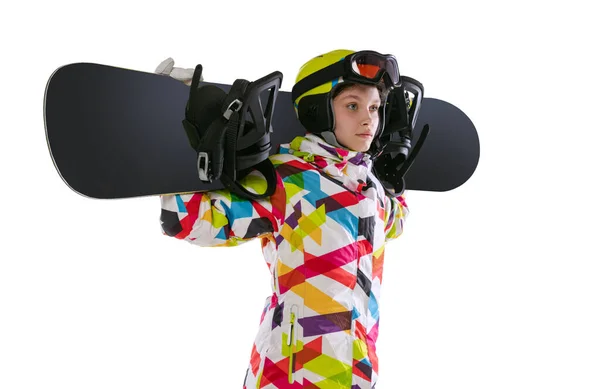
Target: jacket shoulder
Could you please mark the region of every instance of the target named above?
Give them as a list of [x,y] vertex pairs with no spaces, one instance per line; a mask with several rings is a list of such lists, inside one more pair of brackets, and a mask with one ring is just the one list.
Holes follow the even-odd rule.
[[317,168],[306,161],[302,158],[291,154],[274,154],[268,157],[272,163],[277,170],[284,169],[292,167],[305,170],[317,170]]

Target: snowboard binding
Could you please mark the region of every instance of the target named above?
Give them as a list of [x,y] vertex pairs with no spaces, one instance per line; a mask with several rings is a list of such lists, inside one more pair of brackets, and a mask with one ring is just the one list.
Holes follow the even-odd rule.
[[372,146],[375,150],[374,159],[374,170],[388,194],[396,197],[402,194],[406,188],[404,177],[410,168],[424,143],[429,131],[429,125],[425,124],[414,147],[412,145],[414,130],[422,103],[424,92],[424,86],[416,80],[405,76],[401,76],[401,83],[390,91],[385,109],[385,124],[383,132],[377,142]]
[[[197,65],[192,79],[189,97],[185,112],[185,118],[182,122],[191,146],[198,153],[197,164],[198,177],[202,182],[210,183],[218,179],[235,194],[245,198],[258,199],[270,196],[274,193],[276,185],[276,175],[274,167],[268,158],[271,150],[270,135],[273,131],[271,124],[274,107],[283,76],[279,71],[274,72],[253,82],[241,79],[236,79],[228,94],[215,85],[199,85],[202,75],[202,65]],[[251,193],[238,182],[256,168],[267,179],[267,190],[261,194]],[[268,93],[264,109],[262,97]]]

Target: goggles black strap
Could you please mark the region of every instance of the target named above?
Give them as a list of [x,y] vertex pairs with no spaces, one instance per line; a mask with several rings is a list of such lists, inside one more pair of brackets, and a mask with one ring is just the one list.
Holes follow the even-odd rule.
[[298,97],[315,87],[331,81],[344,75],[345,65],[345,60],[343,60],[330,65],[317,72],[314,73],[304,78],[294,85],[292,89],[292,102],[295,102]]

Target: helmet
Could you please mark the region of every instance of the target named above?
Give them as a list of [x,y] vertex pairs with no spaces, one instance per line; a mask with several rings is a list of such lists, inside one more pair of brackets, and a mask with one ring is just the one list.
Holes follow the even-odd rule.
[[383,55],[374,51],[356,51],[340,49],[331,51],[313,58],[304,64],[300,69],[294,86],[292,90],[292,98],[297,117],[308,132],[313,133],[320,136],[330,143],[339,146],[334,134],[335,118],[333,113],[332,98],[336,89],[344,82],[383,86],[382,103],[379,112],[380,117],[379,124],[373,143],[377,144],[378,135],[382,132],[385,120],[385,100],[390,89],[399,84],[401,80],[396,59],[391,55]]

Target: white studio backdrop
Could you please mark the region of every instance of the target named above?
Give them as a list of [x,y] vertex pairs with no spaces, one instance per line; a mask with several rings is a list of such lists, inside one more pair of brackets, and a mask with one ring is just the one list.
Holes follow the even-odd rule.
[[104,2],[90,5],[79,2],[57,1],[49,3],[10,5],[2,12],[1,164],[3,213],[0,258],[0,388],[241,388],[264,298],[269,295],[269,275],[256,241],[234,248],[201,248],[161,235],[158,197],[108,201],[85,198],[68,189],[56,172],[46,146],[43,118],[43,94],[48,78],[57,67],[74,62],[93,62],[150,72],[169,55],[180,68],[202,64],[208,81],[230,83],[237,78],[256,79],[277,69],[284,74],[283,90],[291,90],[298,68],[311,57],[336,48],[371,49],[397,55],[401,72],[424,83],[426,95],[454,103],[472,119],[480,136],[481,158],[475,175],[462,187],[446,193],[406,192],[411,213],[403,237],[387,246],[378,348],[381,378],[376,388],[600,388],[600,337],[597,186],[598,92],[597,29],[591,8],[580,2],[505,2],[484,5],[473,2],[263,2],[201,4],[197,2],[159,3]]

